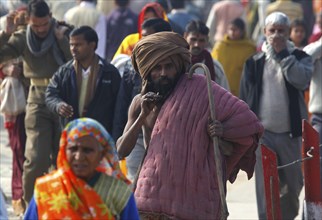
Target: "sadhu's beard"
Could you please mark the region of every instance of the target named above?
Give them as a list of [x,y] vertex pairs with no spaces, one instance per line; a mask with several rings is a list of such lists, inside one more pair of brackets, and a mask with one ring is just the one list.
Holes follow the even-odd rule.
[[166,99],[171,93],[175,87],[177,83],[178,79],[178,77],[176,77],[173,79],[169,78],[166,76],[161,76],[160,78],[154,81],[153,82],[151,78],[148,79],[148,92],[152,92],[156,93],[162,97],[160,101],[160,102],[164,102]]

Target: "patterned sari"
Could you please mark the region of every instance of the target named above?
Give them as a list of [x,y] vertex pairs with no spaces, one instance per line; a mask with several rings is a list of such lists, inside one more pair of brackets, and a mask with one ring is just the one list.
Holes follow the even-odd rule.
[[[114,219],[116,213],[112,210],[114,207],[108,207],[108,197],[112,193],[116,194],[121,198],[119,206],[124,208],[131,194],[129,188],[125,183],[129,183],[120,170],[113,140],[103,127],[99,123],[92,119],[85,118],[81,118],[73,121],[68,124],[62,133],[60,141],[60,148],[57,161],[57,170],[49,174],[37,179],[35,186],[35,199],[37,206],[39,219]],[[66,152],[67,143],[87,135],[93,136],[107,151],[105,157],[96,169],[105,178],[99,178],[98,185],[108,177],[113,189],[111,193],[105,190],[104,196],[100,196],[95,189],[91,187],[83,180],[75,176],[67,161]],[[108,188],[104,183],[106,189]]]

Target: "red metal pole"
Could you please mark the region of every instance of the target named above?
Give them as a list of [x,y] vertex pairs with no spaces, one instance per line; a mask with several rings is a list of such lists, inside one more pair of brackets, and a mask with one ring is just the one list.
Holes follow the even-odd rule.
[[318,133],[307,121],[303,120],[302,127],[303,132],[302,135],[302,158],[308,158],[307,152],[311,150],[311,155],[314,156],[310,159],[305,161],[303,165],[304,177],[305,194],[305,198],[304,213],[305,219],[322,219],[322,195],[321,191],[320,164],[319,139]]
[[321,202],[321,189],[320,168],[320,164],[319,141],[319,137],[317,132],[307,121],[303,120],[303,131],[302,138],[303,136],[302,151],[302,158],[308,158],[307,153],[312,146],[313,148],[312,154],[313,158],[304,162],[303,166],[304,174],[305,196],[306,201],[315,202]]
[[280,204],[279,189],[279,182],[277,168],[277,161],[275,152],[274,152],[264,145],[261,145],[262,157],[263,170],[264,178],[265,196],[266,204],[266,210],[267,220],[277,220],[282,219],[281,214]]

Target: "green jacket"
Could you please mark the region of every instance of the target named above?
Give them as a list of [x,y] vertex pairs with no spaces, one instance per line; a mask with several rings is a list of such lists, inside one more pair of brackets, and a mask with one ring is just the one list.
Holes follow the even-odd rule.
[[[10,36],[9,36],[3,32],[0,33],[0,64],[11,59],[16,58],[21,56],[23,59],[24,76],[27,78],[51,78],[54,73],[58,68],[59,66],[55,60],[51,49],[43,56],[39,57],[35,57],[28,48],[26,38],[26,29],[22,29],[15,32]],[[28,101],[30,103],[45,104],[45,93],[46,87],[30,86]],[[67,35],[61,40],[57,40],[58,47],[59,47],[63,55],[66,62],[72,58],[69,47],[69,41]]]

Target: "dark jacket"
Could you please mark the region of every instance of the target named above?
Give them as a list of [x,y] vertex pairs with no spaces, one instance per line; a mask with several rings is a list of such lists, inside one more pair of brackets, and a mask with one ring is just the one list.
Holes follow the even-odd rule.
[[138,31],[137,22],[138,24],[138,15],[134,13],[131,9],[124,7],[119,7],[110,12],[106,20],[107,25],[106,44],[106,53],[105,51],[106,58],[109,62],[113,58],[115,53],[122,42],[123,39],[127,36]]
[[[109,133],[112,133],[115,103],[120,84],[121,78],[117,69],[112,65],[107,63],[100,58],[100,59],[103,64],[99,71],[97,85],[93,98],[89,105],[84,117],[88,117],[96,120],[104,126]],[[70,118],[66,118],[60,117],[60,121],[63,128],[68,122],[79,117],[78,106],[78,93],[76,79],[76,75],[72,60],[61,66],[53,76],[46,90],[46,104],[51,111],[58,114],[59,103],[63,101],[72,106],[74,110],[74,115]]]
[[[304,101],[303,94],[304,89],[306,88],[311,78],[312,72],[312,61],[308,55],[304,52],[296,49],[290,55],[287,51],[283,51],[280,55],[281,62],[280,63],[282,70],[289,99],[289,110],[291,126],[291,134],[293,137],[297,137],[301,135],[301,120],[307,117],[307,112]],[[240,86],[240,98],[246,102],[247,102],[253,112],[258,116],[259,114],[259,106],[262,93],[262,85],[264,66],[266,57],[264,53],[261,52],[249,58],[245,64]]]

